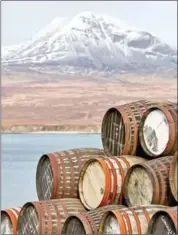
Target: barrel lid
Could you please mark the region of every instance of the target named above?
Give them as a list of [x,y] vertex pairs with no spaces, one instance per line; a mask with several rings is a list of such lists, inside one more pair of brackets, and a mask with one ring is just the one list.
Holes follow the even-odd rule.
[[[177,207],[173,208],[169,208],[167,211],[166,209],[157,211],[152,217],[149,223],[148,229],[148,233],[155,234],[161,234],[165,235],[170,234],[177,234],[177,216],[174,215],[177,215]],[[172,209],[172,213],[171,211]]]
[[20,234],[39,234],[39,215],[37,210],[35,206],[35,202],[29,202],[25,204],[21,210],[18,220],[17,227],[17,233]]
[[37,167],[36,176],[36,185],[37,193],[39,200],[47,200],[52,198],[53,189],[54,185],[53,178],[53,170],[51,160],[52,162],[52,156],[50,159],[50,154],[46,155],[45,153],[40,159]]
[[152,204],[153,197],[154,193],[153,182],[152,176],[144,164],[135,164],[129,169],[125,177],[124,192],[124,193],[128,206],[148,205]]
[[169,129],[169,125],[166,116],[162,111],[158,109],[153,109],[155,110],[150,111],[146,117],[144,121],[143,128],[143,139],[148,150],[154,156],[158,156],[162,154],[166,148],[169,140],[169,134],[170,130]]
[[121,229],[120,227],[120,223],[119,225],[118,220],[116,216],[113,212],[114,211],[109,211],[105,213],[102,218],[99,229],[99,233],[108,234],[120,234]]
[[92,234],[93,232],[91,228],[91,226],[88,220],[85,215],[81,213],[76,213],[78,214],[71,214],[65,221],[63,227],[62,225],[62,230],[61,234]]
[[[112,156],[117,156],[122,154],[124,148],[125,140],[125,131],[124,120],[125,120],[123,117],[127,118],[127,114],[124,111],[121,107],[112,107],[114,108],[110,108],[105,114],[102,123],[101,133],[102,135],[102,141],[104,149],[107,153],[114,155]],[[123,110],[123,113],[121,114],[120,108],[122,110]]]
[[79,190],[80,198],[82,202],[87,209],[93,209],[97,208],[100,204],[103,198],[104,193],[106,184],[105,179],[106,178],[104,170],[102,166],[99,161],[95,160],[96,159],[92,159],[88,161],[87,162],[82,169],[81,176],[79,182]]
[[7,212],[3,210],[2,212],[1,210],[1,234],[13,234],[13,228],[12,223],[10,217],[7,213]]

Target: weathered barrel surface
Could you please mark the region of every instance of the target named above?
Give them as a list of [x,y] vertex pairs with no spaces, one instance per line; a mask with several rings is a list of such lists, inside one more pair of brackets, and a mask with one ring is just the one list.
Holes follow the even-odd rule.
[[65,220],[70,214],[80,212],[84,212],[86,211],[80,202],[79,199],[73,199],[70,198],[66,199],[57,199],[46,201],[30,202],[25,204],[22,209],[20,213],[17,225],[17,234],[60,234]]
[[149,222],[155,212],[163,208],[163,206],[157,205],[154,205],[145,207],[144,206],[114,210],[109,211],[104,214],[101,221],[99,228],[99,234],[145,234],[147,231]]
[[140,123],[142,117],[146,110],[159,103],[164,104],[169,104],[170,106],[175,105],[171,102],[167,101],[160,102],[144,100],[140,100],[138,101],[110,108],[105,114],[103,118],[102,126],[101,130],[102,140],[104,150],[114,156],[123,155],[137,155],[138,153],[137,149],[139,144],[138,139],[138,130]]
[[36,174],[36,185],[37,193],[39,200],[45,200],[63,198],[78,198],[78,185],[79,175],[82,167],[85,162],[91,158],[100,157],[106,156],[104,150],[95,148],[83,148],[79,149],[73,149],[66,151],[57,152],[51,153],[46,154],[41,157],[38,163]]
[[177,148],[177,104],[173,104],[171,105],[159,105],[149,108],[144,114],[141,120],[139,131],[139,137],[141,146],[144,151],[148,156],[152,157],[165,156],[174,154]]
[[88,209],[95,209],[101,206],[112,204],[122,204],[124,179],[127,171],[131,166],[138,163],[145,162],[146,160],[142,158],[134,156],[128,156],[124,155],[119,157],[97,158],[91,159],[86,162],[83,167],[81,171],[79,182],[79,195],[80,199],[84,206]]
[[16,234],[17,221],[21,207],[17,207],[8,209],[4,210],[1,210],[1,234]]
[[168,155],[167,157],[163,157],[148,161],[144,163],[133,165],[127,172],[126,177],[125,175],[124,194],[128,206],[146,205],[155,204],[165,205],[170,206],[168,205],[173,205],[174,201],[170,188],[169,183],[169,171],[171,162],[173,157]]
[[98,234],[98,230],[103,214],[108,211],[117,209],[122,208],[124,208],[124,206],[120,205],[107,205],[109,206],[104,206],[97,209],[92,210],[85,213],[76,213],[68,217],[65,222],[62,229],[62,234]]
[[178,207],[176,206],[177,207],[172,207],[162,210],[162,209],[155,213],[152,217],[149,223],[147,234],[159,234],[163,235],[172,234],[178,234]]
[[178,163],[178,155],[177,151],[174,155],[174,156],[171,163],[169,174],[169,182],[171,190],[172,193],[176,201],[178,201],[178,170],[177,172],[178,165],[177,167]]

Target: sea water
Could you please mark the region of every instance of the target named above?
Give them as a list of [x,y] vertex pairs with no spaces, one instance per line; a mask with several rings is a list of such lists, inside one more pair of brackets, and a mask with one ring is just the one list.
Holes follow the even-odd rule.
[[46,153],[59,151],[66,150],[74,148],[83,148],[87,147],[102,148],[101,138],[100,134],[46,134],[2,134],[1,137],[1,209],[11,208],[24,205],[26,202],[31,201],[38,200],[36,192],[36,169],[38,161],[42,155]]

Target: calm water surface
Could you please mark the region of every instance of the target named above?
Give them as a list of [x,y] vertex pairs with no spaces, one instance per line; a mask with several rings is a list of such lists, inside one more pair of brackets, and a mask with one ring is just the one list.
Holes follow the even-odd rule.
[[36,169],[39,158],[45,153],[58,151],[76,148],[91,147],[102,148],[101,139],[100,134],[2,134],[2,151],[1,158],[2,156],[1,185],[1,209],[20,206],[29,201],[37,200],[36,187],[35,176],[36,178]]

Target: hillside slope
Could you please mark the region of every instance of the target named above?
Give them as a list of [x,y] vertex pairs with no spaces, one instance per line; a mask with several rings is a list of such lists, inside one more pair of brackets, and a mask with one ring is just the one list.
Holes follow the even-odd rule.
[[140,72],[147,73],[153,73],[170,69],[176,69],[177,63],[177,54],[176,50],[158,38],[147,32],[138,30],[117,19],[111,17],[99,15],[89,12],[82,12],[74,17],[73,19],[63,18],[57,18],[55,19],[30,40],[27,43],[17,46],[13,51],[7,52],[8,48],[4,48],[2,61],[5,68],[13,68],[17,70],[26,70],[30,69],[44,72],[63,73],[84,73],[88,74],[95,71],[114,74],[115,73]]

